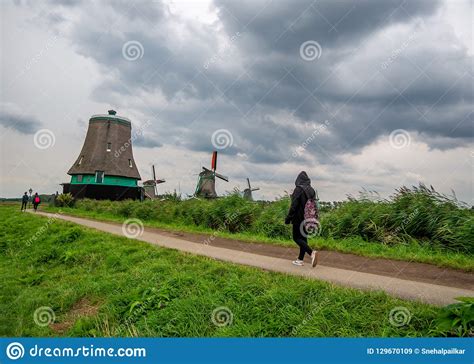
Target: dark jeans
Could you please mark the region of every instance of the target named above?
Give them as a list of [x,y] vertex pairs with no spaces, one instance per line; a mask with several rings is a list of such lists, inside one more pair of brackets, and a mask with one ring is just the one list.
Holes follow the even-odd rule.
[[34,210],[36,211],[38,207],[38,204],[33,203]]
[[302,224],[293,224],[292,235],[293,233],[293,239],[295,242],[300,248],[300,252],[298,257],[299,261],[304,259],[305,252],[306,253],[310,255],[312,254],[312,250],[309,246],[307,242],[307,237],[303,236],[302,232],[300,230],[300,225]]
[[22,203],[21,210],[25,209],[26,211],[27,206],[27,202],[23,202],[22,200]]

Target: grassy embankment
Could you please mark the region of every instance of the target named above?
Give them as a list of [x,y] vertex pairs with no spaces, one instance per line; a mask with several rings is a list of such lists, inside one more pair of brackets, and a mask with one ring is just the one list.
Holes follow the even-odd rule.
[[[0,205],[0,283],[0,307],[2,314],[0,320],[0,335],[5,336],[286,336],[435,336],[435,318],[442,310],[431,306],[392,298],[381,292],[367,292],[337,287],[327,283],[211,260],[92,230],[59,220],[53,220],[27,213],[21,213],[14,207]],[[35,324],[34,313],[42,306],[51,308],[56,320],[46,327]],[[219,307],[233,317],[230,325],[218,326],[211,319],[214,310]],[[390,312],[395,309],[412,317],[407,324],[399,327],[390,323]],[[35,317],[41,323],[49,317]]]
[[[401,188],[389,200],[373,201],[364,198],[348,200],[334,208],[324,208],[322,214],[322,235],[309,240],[317,248],[353,253],[366,256],[429,263],[445,267],[474,271],[474,211],[463,206],[456,201],[424,187],[420,186],[412,189]],[[289,205],[288,197],[274,202],[249,202],[236,195],[232,195],[212,201],[201,200],[132,201],[117,202],[84,200],[78,201],[73,208],[62,208],[63,213],[97,219],[120,222],[128,218],[138,218],[146,225],[166,229],[215,234],[219,236],[242,240],[292,246],[290,228],[283,221]],[[53,207],[43,207],[48,211],[58,211]]]

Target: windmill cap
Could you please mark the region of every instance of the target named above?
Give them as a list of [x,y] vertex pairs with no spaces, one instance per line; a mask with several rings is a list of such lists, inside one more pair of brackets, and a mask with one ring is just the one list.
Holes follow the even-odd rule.
[[115,122],[129,126],[131,126],[131,120],[127,118],[122,116],[116,115],[116,111],[114,110],[108,110],[108,114],[102,114],[92,115],[90,119],[89,118],[89,123],[94,122],[111,121]]

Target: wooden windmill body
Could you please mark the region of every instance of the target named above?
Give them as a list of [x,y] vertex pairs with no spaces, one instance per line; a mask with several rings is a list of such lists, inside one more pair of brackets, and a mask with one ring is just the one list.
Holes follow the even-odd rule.
[[249,178],[247,178],[247,182],[248,186],[245,190],[244,188],[243,197],[244,198],[248,200],[253,201],[253,197],[252,192],[255,191],[259,190],[259,188],[252,188],[250,182]]
[[128,118],[116,115],[115,110],[109,110],[108,114],[93,115],[90,119],[85,140],[80,154],[67,173],[71,176],[71,182],[63,184],[63,193],[70,193],[76,198],[108,199],[112,200],[129,199],[141,199],[143,190],[138,184],[140,177],[133,155],[131,132],[131,122]]
[[196,197],[209,198],[216,198],[217,196],[215,185],[216,177],[223,180],[227,182],[229,181],[228,177],[227,177],[216,172],[217,166],[217,151],[214,151],[212,157],[211,165],[211,169],[205,168],[207,167],[202,167],[202,171],[199,173],[199,177],[197,185],[194,196]]

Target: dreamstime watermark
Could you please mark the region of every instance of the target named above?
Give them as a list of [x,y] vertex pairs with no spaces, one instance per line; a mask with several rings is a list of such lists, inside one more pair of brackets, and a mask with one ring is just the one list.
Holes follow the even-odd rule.
[[391,132],[389,136],[389,141],[391,146],[396,149],[401,149],[406,147],[410,145],[411,141],[411,138],[409,132],[403,129],[396,129]]
[[137,130],[133,132],[131,138],[126,141],[121,147],[115,150],[114,154],[115,158],[119,158],[121,154],[127,150],[137,138],[143,135],[144,130],[150,126],[151,124],[150,120],[147,120],[144,124],[140,126]]
[[[398,59],[404,50],[416,39],[418,35],[419,29],[417,29],[412,33],[411,33],[407,40],[404,41],[401,46],[393,50],[392,51],[389,57],[385,61],[381,63],[381,67],[384,71],[385,70],[394,62]],[[424,25],[423,21],[421,25]]]
[[40,61],[44,56],[55,44],[59,38],[59,36],[62,34],[58,33],[48,39],[45,44],[39,52],[28,61],[22,71],[21,71],[19,76],[21,76],[30,70],[33,66],[34,65]]
[[51,130],[47,129],[39,129],[34,135],[33,139],[35,147],[42,150],[47,149],[55,145],[55,136],[53,132]]
[[45,224],[41,226],[38,230],[36,230],[35,234],[26,241],[25,245],[27,246],[31,246],[31,244],[37,240],[42,234],[46,232],[46,231],[53,222],[57,220],[62,213],[62,210],[60,210],[52,216],[48,217],[48,218]]
[[136,218],[132,218],[124,221],[122,225],[122,232],[124,236],[131,239],[139,237],[143,234],[144,230],[144,226],[141,220]]
[[122,54],[124,58],[128,61],[135,61],[142,58],[144,54],[144,48],[142,44],[138,41],[136,40],[131,40],[123,44],[122,50]]
[[292,154],[292,157],[295,158],[302,155],[309,145],[313,143],[317,136],[321,134],[322,132],[326,130],[329,125],[330,124],[328,120],[325,120],[323,124],[319,125],[313,124],[312,126],[314,130],[313,131],[310,135],[310,136],[305,139],[305,141],[296,148],[295,149]]
[[316,41],[312,40],[309,40],[302,43],[299,50],[300,56],[304,61],[309,61],[307,62],[313,61],[320,58],[322,54],[322,48],[320,44]]
[[236,220],[239,215],[239,213],[238,212],[234,212],[225,219],[224,223],[220,225],[218,229],[213,231],[213,233],[209,237],[205,239],[203,243],[204,245],[208,245],[213,241],[214,241],[218,234],[218,233],[223,231],[231,224]]
[[126,328],[131,326],[137,319],[145,313],[147,309],[153,301],[154,297],[152,296],[153,297],[148,297],[142,302],[138,308],[138,309],[132,311],[130,315],[130,316],[127,317],[123,323],[119,325],[118,330],[117,330],[119,334]]
[[307,323],[311,322],[313,318],[323,307],[327,306],[330,301],[327,297],[323,301],[316,303],[312,309],[311,309],[309,314],[303,319],[303,321],[293,328],[289,336],[296,336],[302,327],[306,325]]
[[12,360],[16,360],[24,357],[25,352],[24,348],[22,344],[17,342],[13,342],[8,345],[6,349],[6,354],[8,358]]
[[227,307],[223,306],[214,309],[211,316],[211,320],[213,324],[219,327],[229,326],[232,325],[233,319],[233,314],[231,310]]
[[79,346],[63,346],[59,347],[43,346],[35,344],[26,353],[24,346],[18,342],[11,342],[6,349],[6,356],[12,360],[17,360],[24,357],[25,353],[32,358],[74,358],[83,357],[89,359],[95,357],[101,358],[108,357],[114,358],[119,357],[146,357],[146,348],[140,347],[121,347],[117,348],[109,347],[97,347],[93,345],[87,346],[83,345]]
[[300,223],[300,227],[299,227],[301,235],[302,235],[306,238],[311,238],[317,236],[319,233],[320,221],[316,218],[308,218],[310,219],[305,219]]
[[231,147],[232,147],[233,143],[233,136],[231,132],[229,130],[225,129],[219,129],[215,131],[214,131],[211,137],[211,141],[214,148],[221,150]]
[[409,310],[405,307],[401,306],[397,306],[390,311],[389,316],[389,320],[390,324],[396,327],[401,327],[409,324],[409,323],[411,319],[411,314]]
[[224,57],[230,53],[235,41],[241,36],[241,32],[237,32],[232,36],[231,36],[221,49],[203,64],[203,68],[207,70],[208,68],[209,70],[210,65],[217,63],[217,61],[222,60],[223,60]]
[[34,322],[39,326],[41,327],[45,327],[49,325],[54,322],[56,317],[54,312],[52,308],[48,306],[43,306],[36,309],[33,315]]
[[402,230],[404,230],[406,226],[412,222],[415,217],[419,214],[419,210],[417,207],[416,209],[409,214],[409,215],[404,218],[400,225],[395,228],[393,232],[395,233],[393,234],[397,234]]

